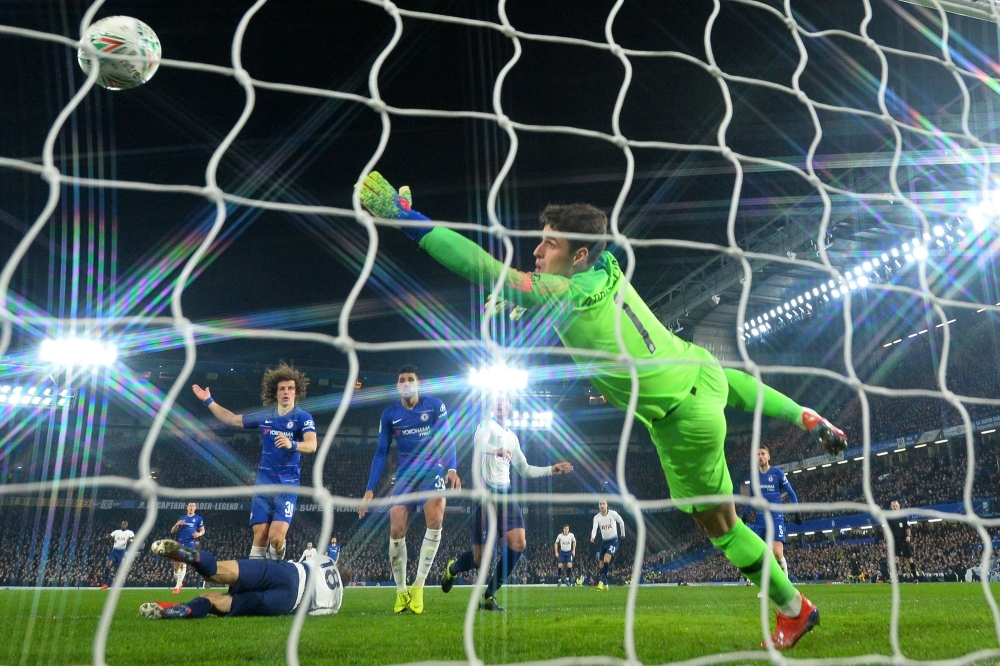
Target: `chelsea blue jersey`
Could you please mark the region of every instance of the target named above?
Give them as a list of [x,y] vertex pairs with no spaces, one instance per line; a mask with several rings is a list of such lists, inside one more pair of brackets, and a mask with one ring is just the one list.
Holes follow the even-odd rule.
[[456,469],[456,451],[453,439],[445,437],[447,410],[445,404],[439,399],[423,395],[412,409],[405,408],[399,400],[385,409],[381,416],[377,449],[371,468],[367,489],[374,491],[383,470],[391,442],[395,440],[400,455],[396,477],[412,475],[431,470],[440,465],[446,470]]
[[186,544],[194,541],[194,534],[200,530],[204,526],[204,522],[201,516],[196,514],[192,516],[185,515],[179,519],[184,521],[184,526],[180,528],[177,534],[177,541]]
[[276,435],[283,434],[292,442],[302,442],[306,432],[316,432],[314,420],[310,414],[296,406],[283,416],[279,416],[276,407],[252,414],[243,416],[243,427],[247,429],[259,429],[262,439],[262,451],[256,481],[256,485],[277,484],[298,486],[300,482],[301,465],[299,451],[278,448],[275,444]]
[[335,545],[329,545],[327,548],[327,556],[336,563],[339,558],[339,553],[341,549],[340,543]]
[[[782,501],[782,492],[787,493],[793,503],[798,503],[797,497],[783,470],[776,467],[770,467],[766,473],[760,473],[759,478],[762,497],[768,502],[774,504],[780,504]],[[764,524],[764,511],[757,511],[757,520],[758,524]]]

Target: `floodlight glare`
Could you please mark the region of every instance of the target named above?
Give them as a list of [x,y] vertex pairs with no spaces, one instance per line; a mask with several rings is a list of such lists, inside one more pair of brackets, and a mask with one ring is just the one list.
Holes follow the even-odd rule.
[[470,368],[469,373],[469,382],[471,386],[481,389],[489,389],[495,391],[511,391],[524,390],[528,384],[528,371],[521,369],[508,367],[502,364],[496,364],[487,368],[478,369]]
[[117,360],[117,347],[112,343],[102,343],[96,340],[81,338],[60,338],[58,339],[46,339],[42,342],[39,355],[42,361],[63,367],[84,366],[109,366]]
[[916,259],[926,259],[928,256],[928,252],[925,246],[914,246],[913,255]]

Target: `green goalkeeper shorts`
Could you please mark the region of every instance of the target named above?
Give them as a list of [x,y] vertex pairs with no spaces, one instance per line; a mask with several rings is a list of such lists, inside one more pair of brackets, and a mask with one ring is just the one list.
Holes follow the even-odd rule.
[[[731,495],[734,489],[725,458],[724,445],[727,428],[724,411],[727,402],[728,386],[724,372],[716,359],[707,350],[703,350],[706,364],[700,370],[691,394],[681,402],[675,410],[664,418],[646,424],[658,452],[672,500],[685,499],[706,495]],[[718,502],[679,506],[686,513],[705,510],[718,506]]]

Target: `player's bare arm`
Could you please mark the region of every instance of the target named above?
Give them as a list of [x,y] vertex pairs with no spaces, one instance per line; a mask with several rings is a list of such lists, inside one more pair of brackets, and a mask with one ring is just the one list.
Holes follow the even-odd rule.
[[179,519],[172,527],[170,531],[172,535],[177,533],[180,529],[184,527],[185,523],[184,519]]
[[315,453],[318,446],[317,438],[315,432],[307,432],[303,434],[303,440],[300,442],[294,442],[284,435],[277,435],[275,438],[275,446],[278,448],[289,449],[293,449],[301,453]]
[[446,474],[445,480],[449,487],[454,490],[461,490],[462,484],[459,476],[456,470],[450,468]]
[[214,416],[223,423],[231,427],[238,428],[243,428],[243,416],[240,414],[236,414],[215,402],[211,395],[209,387],[201,388],[198,384],[193,384],[192,389],[195,396],[201,401],[206,404]]

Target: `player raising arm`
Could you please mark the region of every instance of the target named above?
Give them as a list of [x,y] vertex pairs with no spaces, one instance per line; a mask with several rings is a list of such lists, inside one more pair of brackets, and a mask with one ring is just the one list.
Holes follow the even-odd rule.
[[[171,535],[175,536],[178,542],[191,549],[195,548],[195,540],[204,535],[205,529],[203,518],[195,513],[197,506],[195,502],[188,502],[186,509],[186,514],[179,519],[171,529]],[[183,587],[183,581],[188,567],[184,562],[174,561],[175,585],[172,593],[179,594]]]
[[[500,531],[498,542],[505,541],[507,546],[502,550],[480,604],[481,610],[504,611],[504,607],[496,603],[495,594],[515,567],[526,546],[525,525],[520,507],[515,500],[508,497],[511,487],[511,466],[526,478],[538,478],[569,473],[574,469],[570,462],[559,462],[549,466],[530,466],[521,448],[517,435],[509,428],[508,421],[511,410],[511,400],[505,392],[495,395],[495,420],[487,419],[478,426],[475,435],[475,449],[481,457],[482,482],[492,493],[492,500],[497,512],[497,524]],[[482,553],[488,534],[488,517],[483,504],[477,503],[472,523],[472,549],[448,561],[442,580],[442,592],[449,593],[459,573],[471,570],[480,565]]]
[[607,591],[611,588],[608,583],[608,573],[612,562],[620,546],[620,537],[625,538],[625,524],[619,513],[613,510],[609,510],[606,500],[600,500],[599,505],[599,511],[594,517],[590,541],[594,544],[598,529],[601,533],[602,545],[598,558],[602,562],[598,591]]
[[[399,460],[392,496],[424,491],[444,492],[447,484],[456,490],[461,488],[461,482],[456,470],[456,448],[447,431],[447,409],[442,401],[433,397],[420,395],[417,368],[408,364],[398,370],[397,391],[401,399],[384,410],[380,421],[378,444],[358,517],[364,518],[385,464],[391,442],[395,439],[398,448]],[[426,528],[415,578],[409,590],[406,583],[407,551],[405,537],[409,521],[419,502],[395,504],[390,510],[389,556],[397,593],[394,611],[400,613],[408,610],[417,614],[422,614],[424,585],[440,544],[446,500],[443,496],[425,500],[423,506]]]
[[283,485],[289,487],[289,492],[272,495],[255,495],[252,500],[250,524],[253,530],[253,543],[250,554],[251,559],[269,558],[276,560],[284,560],[286,536],[294,513],[301,473],[300,453],[315,453],[317,448],[316,427],[312,416],[297,406],[297,401],[305,397],[308,381],[305,374],[281,362],[277,368],[266,370],[262,380],[262,402],[266,409],[247,415],[233,413],[213,400],[208,387],[191,386],[195,396],[205,404],[216,418],[230,427],[259,430],[262,438],[262,451],[255,485]]
[[[521,306],[549,305],[551,324],[567,348],[603,353],[612,357],[620,355],[618,330],[638,376],[636,418],[645,425],[658,452],[673,500],[690,500],[703,496],[732,496],[733,486],[724,455],[726,428],[724,409],[727,403],[745,410],[755,404],[758,386],[764,390],[763,413],[792,421],[809,430],[831,454],[846,449],[844,434],[810,410],[805,410],[778,392],[762,386],[747,374],[723,370],[713,354],[672,334],[649,309],[630,283],[625,283],[621,269],[613,254],[604,251],[604,241],[588,242],[554,235],[561,232],[598,236],[607,234],[607,216],[589,203],[547,207],[539,219],[544,235],[534,251],[535,272],[507,271],[502,291]],[[734,565],[759,586],[764,566],[770,571],[769,595],[778,607],[778,624],[772,640],[779,649],[790,648],[819,621],[819,611],[793,587],[762,540],[739,520],[732,498],[706,502],[690,501],[679,505]],[[446,268],[471,281],[495,283],[504,266],[472,241],[445,227],[404,227],[404,232]],[[409,190],[398,194],[380,174],[372,171],[358,189],[361,201],[373,214],[386,219],[429,220],[412,209]],[[632,390],[630,366],[601,360],[590,375],[590,382],[616,407],[626,410]],[[590,354],[573,354],[577,362],[592,362]]]

